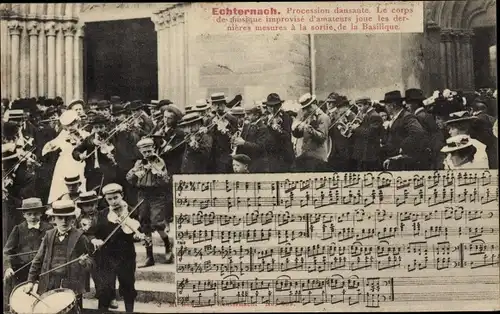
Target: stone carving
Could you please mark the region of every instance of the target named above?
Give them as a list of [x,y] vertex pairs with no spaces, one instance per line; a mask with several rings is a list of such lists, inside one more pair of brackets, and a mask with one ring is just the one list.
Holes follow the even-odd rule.
[[63,24],[62,28],[65,37],[70,36],[74,36],[76,32],[75,24],[70,22],[68,23]]
[[155,25],[157,31],[163,29],[167,27],[173,26],[179,23],[184,23],[185,12],[182,6],[174,6],[163,10],[159,11],[153,14],[152,19]]
[[29,36],[36,36],[39,34],[40,30],[40,25],[38,22],[34,21],[27,23],[27,28]]
[[24,26],[22,22],[15,20],[11,21],[9,21],[7,26],[9,31],[11,35],[17,35],[19,36],[21,32],[24,28]]
[[48,36],[56,36],[56,34],[60,29],[60,24],[59,24],[55,22],[49,22],[45,24],[45,29],[47,37]]
[[82,6],[81,12],[83,12],[102,9],[128,9],[151,8],[155,8],[160,6],[164,6],[166,4],[158,3],[84,3]]

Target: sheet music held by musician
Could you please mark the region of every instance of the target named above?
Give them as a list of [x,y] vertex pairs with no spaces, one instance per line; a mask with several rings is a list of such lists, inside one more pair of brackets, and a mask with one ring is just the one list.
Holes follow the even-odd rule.
[[498,171],[363,173],[236,175],[174,176],[177,305],[185,311],[200,311],[199,307],[208,307],[207,311],[239,311],[243,310],[276,311],[326,310],[331,311],[488,310],[499,309],[499,248]]

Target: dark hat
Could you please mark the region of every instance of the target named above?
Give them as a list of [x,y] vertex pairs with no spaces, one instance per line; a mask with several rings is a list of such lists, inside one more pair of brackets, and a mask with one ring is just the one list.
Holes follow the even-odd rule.
[[232,159],[238,162],[248,165],[251,163],[251,158],[248,156],[244,154],[235,154],[237,155],[232,155]]
[[95,202],[99,200],[101,197],[97,195],[97,193],[93,190],[91,191],[83,192],[81,193],[76,201],[76,204],[87,203]]
[[2,132],[4,137],[9,138],[11,138],[17,136],[19,129],[19,128],[18,124],[8,121],[3,124],[3,128]]
[[406,102],[410,102],[415,101],[415,102],[422,101],[427,98],[424,95],[423,91],[421,89],[417,89],[413,88],[405,91],[405,100]]
[[174,104],[173,103],[172,101],[168,99],[163,99],[165,100],[160,100],[158,103],[158,107],[162,107],[162,106]]
[[267,100],[264,103],[264,105],[269,106],[273,106],[282,104],[284,101],[280,99],[280,96],[276,93],[272,93],[267,96]]
[[256,105],[246,109],[246,112],[249,114],[255,114],[260,115],[262,114],[262,110],[261,107]]
[[146,107],[142,101],[143,100],[135,100],[128,104],[127,108],[131,111],[136,111],[142,109]]
[[43,115],[45,119],[47,119],[54,115],[54,114],[58,113],[58,109],[55,107],[48,107],[46,111],[45,111]]
[[63,97],[57,96],[54,99],[54,100],[57,106],[63,106],[64,104],[64,100],[61,98]]
[[119,103],[120,104],[113,104],[111,108],[111,114],[116,115],[121,114],[125,112],[127,112],[127,106],[123,104]]
[[329,94],[326,100],[328,102],[336,102],[340,96],[338,93],[334,92],[333,92]]
[[16,99],[10,104],[9,109],[14,110],[25,110],[25,103],[24,99]]
[[394,90],[396,91],[391,91],[387,93],[385,93],[384,98],[383,100],[380,100],[380,103],[388,103],[399,102],[403,102],[401,101],[405,99],[402,96],[400,91],[398,90]]
[[219,103],[221,102],[226,103],[227,101],[227,100],[224,93],[222,92],[218,93],[215,93],[211,94],[210,99],[212,104],[213,103]]
[[80,176],[78,175],[70,177],[64,177],[65,184],[72,184],[81,183]]
[[56,200],[51,204],[51,208],[47,211],[46,212],[47,215],[52,216],[76,216],[76,210],[75,203],[71,200]]
[[303,109],[309,106],[315,102],[316,101],[316,97],[315,96],[310,94],[311,93],[307,93],[303,95],[298,100],[302,109]]
[[106,100],[101,100],[97,102],[96,107],[96,108],[101,110],[105,109],[109,109],[110,107],[110,103]]
[[454,112],[449,114],[449,120],[446,121],[446,124],[451,124],[464,122],[468,122],[472,120],[476,120],[477,118],[476,116],[472,116],[468,111],[457,111],[459,112]]
[[71,109],[76,105],[80,104],[81,106],[85,106],[85,104],[83,100],[79,99],[75,100],[73,100],[68,104],[67,109]]
[[229,108],[232,108],[238,106],[240,106],[242,101],[242,96],[238,94],[230,101],[225,105]]
[[109,120],[107,117],[100,114],[95,114],[90,118],[89,123],[91,125],[99,125],[106,124],[110,121]]
[[179,126],[183,126],[195,123],[202,120],[202,116],[200,116],[200,114],[196,112],[191,112],[184,115],[179,124]]
[[113,105],[117,104],[121,104],[122,102],[121,98],[118,96],[111,96],[110,99],[110,103]]
[[22,211],[41,210],[45,210],[46,208],[46,206],[44,206],[41,199],[39,198],[32,197],[32,198],[23,199],[22,202],[21,207],[17,208],[17,209]]
[[240,106],[236,106],[230,109],[230,114],[236,116],[240,116],[245,115],[245,109]]
[[175,106],[173,105],[165,105],[167,106],[162,106],[160,109],[163,111],[161,112],[168,111],[174,113],[176,117],[178,120],[182,118],[183,114],[181,110]]

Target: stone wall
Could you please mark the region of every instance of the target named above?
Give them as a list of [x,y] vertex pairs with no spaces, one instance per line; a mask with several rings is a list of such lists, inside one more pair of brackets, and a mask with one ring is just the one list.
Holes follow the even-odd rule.
[[211,92],[222,91],[231,97],[240,92],[244,99],[249,102],[265,99],[269,93],[276,92],[284,99],[297,99],[302,94],[310,91],[310,66],[309,35],[276,34],[270,35],[265,34],[225,35],[198,35],[190,46],[192,50],[192,63],[197,72],[196,79],[190,81],[191,100],[207,97]]

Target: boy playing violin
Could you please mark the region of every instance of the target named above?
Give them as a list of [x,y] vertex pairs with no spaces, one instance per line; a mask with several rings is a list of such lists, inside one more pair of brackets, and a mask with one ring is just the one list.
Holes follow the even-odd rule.
[[103,187],[102,192],[109,207],[98,212],[97,217],[97,221],[94,230],[94,238],[91,242],[97,250],[95,254],[96,267],[95,274],[96,297],[98,298],[98,306],[99,310],[104,311],[108,310],[115,296],[115,285],[117,277],[119,284],[119,293],[123,297],[126,312],[133,312],[136,295],[135,284],[136,254],[134,243],[134,237],[144,240],[147,239],[140,230],[140,224],[135,220],[128,217],[132,210],[128,204],[124,201],[123,188],[114,182]]
[[[144,202],[138,210],[140,219],[141,227],[149,238],[154,231],[157,231],[165,245],[167,263],[173,263],[172,245],[167,234],[169,231],[169,217],[167,217],[168,202],[169,200],[168,194],[169,192],[168,185],[170,178],[163,160],[155,154],[155,148],[153,139],[149,138],[143,138],[136,144],[143,157],[135,163],[134,167],[127,173],[127,179],[131,185],[135,186],[138,190],[138,195],[139,199],[144,199]],[[138,268],[148,267],[155,264],[152,246],[146,247],[147,261]]]

